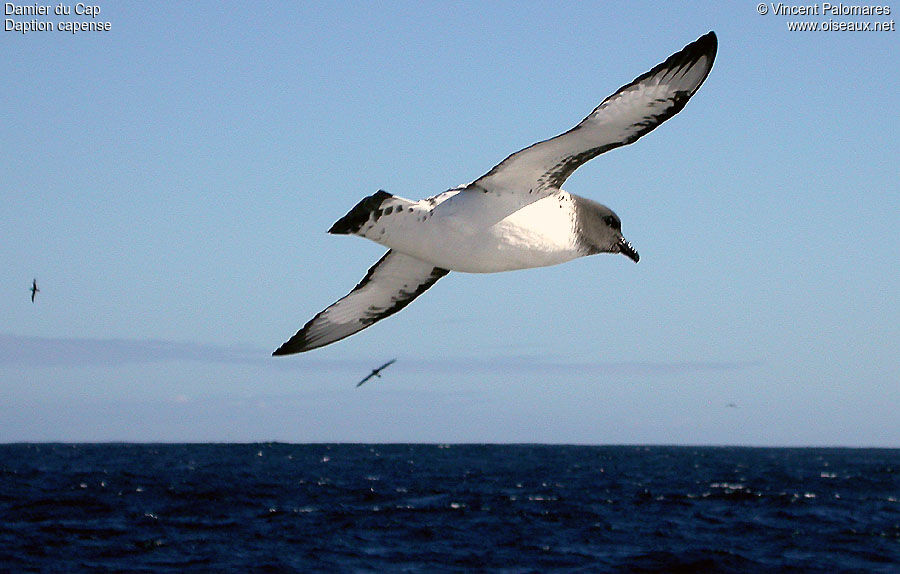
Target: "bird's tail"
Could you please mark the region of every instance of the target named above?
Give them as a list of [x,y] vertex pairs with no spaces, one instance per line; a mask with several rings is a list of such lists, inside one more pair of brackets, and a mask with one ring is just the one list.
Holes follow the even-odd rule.
[[399,198],[383,190],[379,190],[374,194],[363,199],[344,216],[334,223],[327,233],[334,234],[356,234],[369,222],[373,223],[384,215],[403,210],[406,206],[413,203],[408,200]]

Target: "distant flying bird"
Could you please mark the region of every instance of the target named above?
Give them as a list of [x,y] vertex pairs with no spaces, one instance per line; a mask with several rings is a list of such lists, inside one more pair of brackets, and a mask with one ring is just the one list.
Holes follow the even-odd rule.
[[36,293],[41,291],[40,290],[37,286],[36,279],[33,279],[33,283],[31,289],[30,288],[31,294],[31,300],[33,304],[34,302]]
[[[404,199],[381,190],[362,200],[332,226],[328,233],[358,235],[390,248],[349,294],[319,313],[272,355],[301,353],[343,339],[402,309],[452,270],[473,273],[486,273],[553,265],[584,256],[601,253],[620,253],[637,262],[640,255],[622,235],[620,219],[610,208],[560,189],[578,167],[600,154],[634,142],[680,111],[702,84],[712,68],[717,49],[717,37],[711,31],[605,99],[587,117],[569,131],[513,153],[474,182],[419,201]],[[551,79],[538,89],[558,90]]]
[[728,403],[726,406],[730,408],[737,408],[737,405],[734,403]]
[[389,361],[377,368],[372,370],[372,372],[359,382],[355,387],[359,387],[373,377],[381,377],[380,372],[387,367],[394,363],[397,359],[396,358]]

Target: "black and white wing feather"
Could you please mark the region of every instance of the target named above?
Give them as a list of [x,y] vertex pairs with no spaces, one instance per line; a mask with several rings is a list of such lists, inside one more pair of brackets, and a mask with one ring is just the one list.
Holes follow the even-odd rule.
[[553,138],[535,144],[511,155],[469,186],[470,191],[532,196],[523,201],[529,203],[556,191],[579,166],[606,151],[634,142],[680,111],[705,80],[712,67],[717,48],[717,38],[713,32],[709,32],[608,97],[574,128]]
[[318,314],[290,339],[275,351],[272,355],[283,355],[303,352],[329,344],[349,336],[400,310],[429,288],[449,271],[409,256],[390,250],[370,270],[350,293]]

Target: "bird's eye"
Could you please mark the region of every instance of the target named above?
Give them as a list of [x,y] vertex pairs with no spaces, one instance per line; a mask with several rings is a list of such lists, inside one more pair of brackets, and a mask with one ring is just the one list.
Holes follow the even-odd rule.
[[616,217],[612,215],[606,215],[603,219],[606,224],[612,228],[616,230],[621,230],[621,225],[620,220]]

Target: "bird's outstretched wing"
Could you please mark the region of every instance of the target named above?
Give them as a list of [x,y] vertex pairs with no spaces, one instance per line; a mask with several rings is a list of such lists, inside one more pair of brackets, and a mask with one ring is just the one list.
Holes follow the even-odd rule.
[[375,376],[376,372],[374,371],[368,375],[361,380],[356,385],[357,388],[361,386],[374,376]]
[[275,351],[272,355],[283,355],[303,352],[332,343],[351,335],[400,310],[429,288],[449,271],[412,257],[389,250],[376,264],[371,267],[366,275],[350,293],[318,314],[290,339]]
[[355,387],[359,387],[370,379],[374,376],[381,377],[380,372],[387,367],[394,363],[397,359],[396,358],[391,360],[372,370],[372,372],[359,382]]
[[377,368],[376,371],[379,372],[389,366],[396,362],[397,358],[394,358]]
[[711,70],[717,49],[717,38],[713,32],[709,32],[609,96],[580,123],[565,133],[538,143],[512,154],[467,188],[472,192],[494,192],[500,195],[519,195],[519,200],[527,204],[559,189],[567,178],[582,164],[609,150],[634,142],[680,111],[703,82]]

